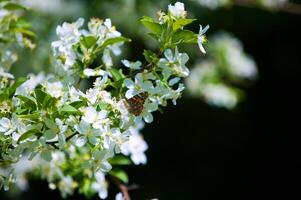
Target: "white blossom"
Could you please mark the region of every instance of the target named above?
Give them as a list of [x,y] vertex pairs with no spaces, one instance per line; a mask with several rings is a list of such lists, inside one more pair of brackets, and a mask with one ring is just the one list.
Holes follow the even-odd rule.
[[67,71],[73,66],[75,62],[76,56],[72,48],[75,43],[79,42],[80,37],[82,34],[82,30],[79,29],[83,26],[84,20],[85,19],[81,18],[74,23],[70,23],[64,22],[62,26],[58,26],[56,30],[56,32],[60,40],[52,42],[52,46],[54,51],[54,55],[57,56],[63,56],[63,60],[65,61],[61,64],[63,64],[63,68],[66,72]]
[[163,69],[163,72],[162,72],[165,78],[168,79],[171,75],[175,75],[181,77],[187,77],[189,74],[189,69],[184,65],[188,62],[189,58],[187,54],[185,53],[179,53],[177,48],[176,48],[174,56],[171,49],[168,49],[164,51],[164,54],[165,58],[161,58],[158,63],[158,66]]
[[200,49],[203,53],[206,53],[205,48],[204,50],[203,44],[206,40],[205,36],[204,35],[207,31],[209,29],[209,25],[208,25],[203,29],[201,25],[200,24],[200,28],[198,36],[198,45]]
[[178,18],[185,18],[187,13],[185,10],[184,5],[184,4],[180,2],[176,2],[174,6],[170,4],[169,6],[168,4],[168,10],[173,17]]
[[107,121],[107,111],[103,110],[99,111],[99,112],[93,107],[88,107],[82,110],[84,115],[83,114],[82,120],[83,120],[89,124],[92,124],[92,127],[96,129],[99,129],[103,127],[104,123],[108,122]]
[[85,145],[87,141],[91,142],[89,143],[95,145],[101,140],[98,138],[101,134],[99,129],[95,129],[91,127],[91,125],[83,120],[81,120],[79,124],[74,127],[76,131],[80,134],[76,140],[75,144],[79,147],[81,147]]
[[110,147],[114,147],[114,151],[115,149],[116,153],[119,153],[120,151],[120,147],[123,143],[127,141],[128,139],[129,134],[126,132],[124,132],[122,133],[119,128],[110,128],[109,126],[105,126],[102,130],[103,146],[105,149],[109,149]]
[[134,127],[130,127],[129,130],[131,134],[128,141],[126,143],[122,144],[121,149],[122,154],[127,155],[127,156],[130,155],[131,159],[136,165],[141,164],[146,164],[147,160],[147,158],[145,154],[145,152],[148,148],[148,146],[146,142],[144,140],[142,136],[139,132],[139,129]]
[[210,104],[221,107],[225,107],[231,109],[235,107],[238,102],[238,98],[236,94],[228,87],[222,84],[209,84],[211,85],[206,85],[203,90],[204,96],[208,102]]
[[49,78],[45,76],[44,72],[40,72],[40,73],[36,75],[32,74],[30,74],[28,75],[29,79],[30,80],[28,80],[18,87],[15,94],[18,95],[29,95],[37,86],[37,85],[41,83],[47,79]]
[[44,84],[47,92],[53,97],[58,98],[64,95],[63,89],[64,87],[62,83],[58,81],[54,82],[47,82]]
[[0,119],[0,132],[3,133],[5,134],[3,135],[10,135],[15,129],[14,125],[11,123],[10,119],[9,119],[5,117],[4,117]]
[[108,195],[108,191],[107,189],[108,185],[105,179],[105,175],[100,171],[95,172],[94,175],[96,180],[97,181],[92,184],[93,191],[94,189],[98,194],[99,198],[104,199],[106,199]]
[[120,192],[116,194],[115,199],[116,200],[125,200],[122,194],[122,192],[121,194]]
[[151,82],[147,80],[144,80],[141,73],[138,73],[135,77],[135,82],[130,79],[125,79],[124,84],[125,82],[125,85],[128,89],[125,95],[128,99],[132,98],[134,96],[143,92],[151,92],[151,91],[153,88],[153,86]]
[[14,79],[14,77],[11,73],[5,72],[3,68],[1,66],[0,68],[0,79],[1,77],[5,78]]
[[131,62],[127,60],[122,60],[121,63],[122,61],[123,65],[131,69],[137,70],[141,69],[141,65],[142,65],[141,61]]

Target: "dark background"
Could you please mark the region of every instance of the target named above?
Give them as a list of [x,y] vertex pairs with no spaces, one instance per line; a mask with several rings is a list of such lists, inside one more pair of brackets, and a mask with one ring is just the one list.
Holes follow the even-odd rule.
[[[233,7],[202,13],[202,21],[211,25],[211,33],[221,29],[229,31],[242,40],[246,51],[253,56],[258,65],[260,76],[255,85],[247,90],[248,98],[233,111],[211,107],[199,101],[186,98],[181,99],[175,107],[168,107],[163,114],[157,113],[155,117],[155,122],[147,126],[143,132],[149,145],[148,156],[148,164],[144,166],[134,166],[128,168],[131,183],[138,183],[140,188],[130,192],[133,199],[148,199],[153,198],[178,200],[187,199],[233,199],[301,199],[300,187],[301,175],[300,143],[301,141],[299,123],[300,115],[297,109],[300,103],[300,72],[301,58],[300,54],[301,16],[280,12],[272,12],[253,8]],[[60,199],[59,191],[50,192],[46,182],[33,182],[29,190],[21,195],[18,199]],[[112,199],[117,191],[113,185],[110,190]],[[84,199],[84,196],[74,196],[67,199]],[[197,14],[197,9],[190,5],[191,9]]]

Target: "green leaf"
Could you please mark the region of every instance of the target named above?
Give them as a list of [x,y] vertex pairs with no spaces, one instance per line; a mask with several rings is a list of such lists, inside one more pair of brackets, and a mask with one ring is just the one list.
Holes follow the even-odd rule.
[[110,105],[106,103],[99,103],[97,106],[97,110],[104,110],[108,109],[108,108]]
[[113,165],[131,165],[132,163],[130,159],[124,156],[118,155],[114,157],[109,160],[110,164]]
[[91,186],[92,184],[92,180],[88,178],[85,178],[82,182],[79,188],[79,193],[83,194],[88,198],[90,198],[94,196],[95,195],[95,191],[93,190]]
[[107,69],[107,70],[113,79],[114,81],[118,81],[126,77],[125,76],[124,74],[123,74],[121,69],[118,70],[114,68],[109,68],[111,69]]
[[79,108],[83,106],[86,106],[87,104],[87,102],[79,100],[80,101],[75,101],[69,104],[72,106],[78,109]]
[[35,33],[27,29],[21,28],[17,28],[14,30],[18,33],[21,33],[28,36],[35,37],[36,36]]
[[9,97],[11,98],[15,93],[17,88],[29,79],[25,77],[22,77],[18,79],[9,89]]
[[55,122],[50,119],[46,118],[45,117],[44,122],[47,128],[53,129],[57,129],[58,127]]
[[158,37],[160,36],[153,33],[147,33],[147,34],[156,40],[159,40],[160,37]]
[[76,108],[70,105],[65,105],[59,109],[59,113],[64,114],[78,114],[79,112]]
[[144,50],[143,54],[145,58],[148,63],[157,63],[158,59],[157,55],[153,52],[149,50]]
[[121,36],[121,37],[110,38],[105,41],[101,46],[96,49],[94,53],[102,53],[100,52],[104,51],[104,49],[110,45],[111,45],[122,42],[129,42],[132,40],[128,38],[126,38]]
[[82,37],[80,42],[88,49],[95,45],[98,39],[97,37],[92,36],[88,36],[86,37]]
[[143,16],[140,20],[141,23],[153,33],[157,35],[160,35],[162,31],[162,26],[152,18],[147,16]]
[[129,182],[128,176],[124,170],[117,168],[113,169],[108,173],[112,176],[115,177],[120,180],[126,184]]
[[9,91],[7,88],[1,91],[0,89],[0,102],[5,100],[8,99],[9,99]]
[[190,24],[194,21],[196,20],[194,19],[190,19],[180,18],[176,20],[173,24],[173,31],[175,31],[189,24]]
[[19,95],[15,96],[18,98],[25,104],[26,108],[31,108],[32,110],[36,110],[37,107],[36,102],[34,98],[30,96],[26,96]]
[[22,6],[22,5],[10,2],[8,2],[4,4],[3,7],[4,9],[9,10],[26,10],[26,7]]
[[44,108],[48,108],[54,105],[55,101],[55,98],[53,97],[49,94],[43,91],[42,89],[38,88],[34,90],[38,106]]
[[32,129],[28,131],[21,135],[19,139],[18,138],[18,143],[27,139],[34,135],[37,135],[35,134],[40,133],[40,130],[36,129]]
[[50,150],[44,150],[46,151],[42,151],[41,156],[44,160],[50,162],[52,159],[52,155]]
[[131,39],[127,38],[121,36],[121,37],[110,38],[105,41],[102,45],[103,49],[104,48],[110,45],[122,42],[131,42]]
[[195,34],[194,32],[187,30],[178,30],[175,34],[174,32],[173,38],[172,38],[174,43],[178,44],[183,43],[197,43],[198,38],[198,34]]
[[17,110],[16,113],[21,113],[21,115],[18,114],[18,117],[21,118],[25,119],[36,120],[40,119],[40,113],[26,114],[24,114],[22,115],[23,108],[22,110]]
[[16,27],[19,28],[28,29],[32,27],[30,22],[24,19],[20,18],[16,23]]
[[[118,90],[120,89],[124,81],[124,79],[125,78],[121,79],[112,83],[111,82],[111,86]],[[117,95],[119,94],[114,94]]]
[[44,137],[48,140],[50,140],[56,137],[56,135],[57,135],[55,131],[51,129],[49,129],[45,131],[43,135],[44,135]]

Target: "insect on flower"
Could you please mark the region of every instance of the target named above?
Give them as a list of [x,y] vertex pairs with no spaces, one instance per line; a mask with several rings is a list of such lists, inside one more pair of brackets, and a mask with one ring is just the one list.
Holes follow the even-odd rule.
[[144,107],[145,100],[148,98],[149,94],[147,92],[143,92],[143,93],[138,94],[133,97],[129,99],[127,99],[125,104],[129,112],[135,115],[135,116],[139,116],[142,112]]

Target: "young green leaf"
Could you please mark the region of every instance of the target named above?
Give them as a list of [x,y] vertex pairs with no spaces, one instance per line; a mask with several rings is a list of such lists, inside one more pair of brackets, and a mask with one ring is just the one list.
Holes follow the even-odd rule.
[[143,16],[140,20],[141,23],[153,33],[157,35],[160,35],[162,31],[162,29],[163,29],[161,24],[160,24],[150,17],[146,16]]
[[157,55],[153,52],[149,50],[144,50],[143,54],[145,58],[148,63],[157,63],[158,59]]
[[128,158],[124,156],[118,155],[110,159],[110,161],[109,161],[111,165],[131,165],[132,163],[129,158]]
[[82,44],[88,49],[95,45],[98,39],[97,37],[91,36],[85,36],[87,37],[82,37],[80,41],[81,43]]
[[54,130],[50,129],[49,129],[45,131],[43,135],[44,135],[44,137],[48,140],[54,139],[56,136],[57,135]]
[[10,98],[14,95],[17,88],[29,79],[25,77],[22,77],[18,79],[9,89],[9,96]]
[[127,42],[131,42],[131,39],[120,36],[120,37],[111,38],[107,39],[104,43],[95,50],[95,53],[99,53],[103,51],[104,51],[104,49],[110,45],[112,45],[118,43]]
[[78,114],[79,112],[76,108],[70,105],[65,105],[59,109],[59,113],[62,114]]
[[117,168],[112,169],[109,173],[110,175],[120,180],[126,184],[127,184],[129,180],[128,177],[128,176],[124,170]]
[[52,152],[49,150],[44,150],[43,152],[42,150],[41,156],[45,161],[50,162],[52,159]]
[[23,6],[19,4],[10,2],[6,2],[5,4],[4,2],[3,8],[7,10],[26,10],[26,7]]
[[198,35],[191,31],[187,30],[178,30],[175,34],[174,32],[173,38],[172,38],[174,43],[178,44],[183,43],[197,43]]
[[43,120],[47,128],[54,129],[58,128],[55,122],[50,119],[46,118]]
[[176,20],[173,24],[173,31],[175,31],[189,24],[190,24],[194,21],[196,20],[194,19],[190,19],[180,18]]
[[24,104],[26,108],[31,108],[32,110],[36,110],[37,107],[36,102],[34,98],[30,96],[26,96],[19,95],[15,96],[20,99]]
[[55,98],[54,98],[49,94],[43,91],[42,89],[38,88],[34,90],[36,99],[37,101],[38,106],[41,108],[48,108],[54,105],[55,101]]
[[118,70],[114,68],[109,68],[111,69],[107,69],[107,70],[112,78],[113,78],[114,81],[118,81],[124,78],[125,78],[125,76],[120,68],[120,70]]
[[36,129],[32,129],[28,131],[21,135],[19,139],[18,138],[18,143],[27,139],[31,137],[32,136],[36,135],[36,134],[40,133],[40,130]]

